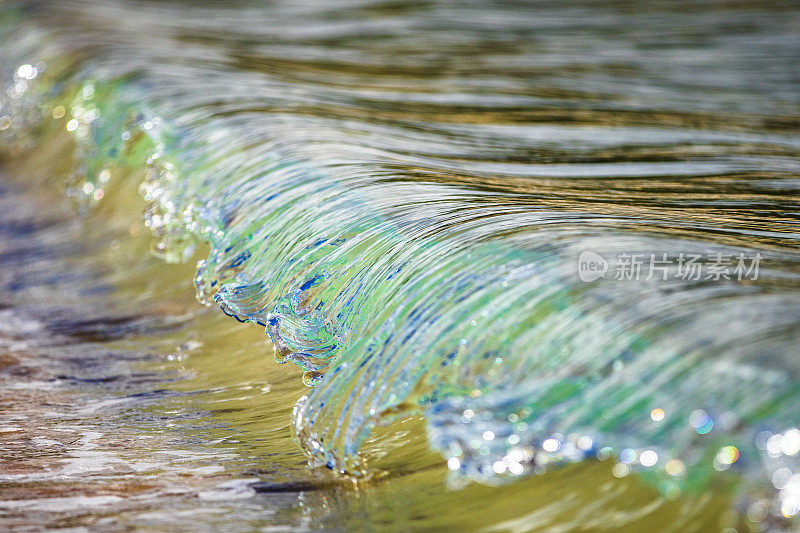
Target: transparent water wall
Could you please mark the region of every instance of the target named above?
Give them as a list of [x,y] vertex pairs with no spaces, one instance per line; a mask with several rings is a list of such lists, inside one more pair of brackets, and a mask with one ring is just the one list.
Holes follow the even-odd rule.
[[69,1],[0,3],[0,398],[0,439],[8,450],[0,465],[0,524],[10,528],[249,530],[282,526],[298,529],[674,530],[792,530],[800,507],[800,84],[800,8],[790,3],[408,2],[329,1],[297,2]]

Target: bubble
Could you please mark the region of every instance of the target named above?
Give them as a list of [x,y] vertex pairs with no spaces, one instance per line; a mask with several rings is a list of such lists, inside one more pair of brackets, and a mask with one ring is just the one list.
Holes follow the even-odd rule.
[[619,455],[620,461],[623,463],[632,463],[636,461],[637,453],[632,449],[627,448],[621,451]]
[[679,475],[683,472],[685,468],[683,462],[678,459],[672,459],[667,462],[665,466],[665,470],[668,475],[675,476]]
[[509,462],[521,462],[525,459],[525,455],[523,451],[519,449],[512,449],[506,457]]
[[790,456],[798,454],[800,451],[800,430],[794,428],[784,432],[780,441],[780,450],[786,455]]
[[28,86],[24,79],[19,81],[8,87],[6,92],[11,99],[17,99],[21,97],[27,89]]
[[613,451],[612,448],[608,447],[604,447],[597,451],[597,458],[602,461],[607,460],[611,455]]
[[748,508],[747,512],[747,516],[748,520],[754,523],[758,523],[762,522],[767,519],[769,514],[770,506],[768,502],[764,500],[760,500],[755,502]]
[[791,495],[782,500],[781,507],[781,512],[784,517],[789,518],[795,516],[800,510],[800,496],[795,495]]
[[654,466],[658,460],[658,456],[656,452],[652,450],[645,450],[640,454],[639,461],[642,466],[649,467]]
[[767,440],[773,435],[768,431],[760,431],[756,436],[755,442],[756,446],[760,450],[767,450]]
[[38,70],[33,66],[29,64],[22,64],[17,70],[16,75],[20,78],[30,80],[34,79],[38,74]]
[[455,471],[459,469],[461,465],[461,463],[459,459],[455,457],[450,457],[447,462],[447,466],[451,471]]
[[70,132],[74,131],[78,128],[79,124],[78,120],[74,119],[72,119],[67,123],[66,127],[67,131],[71,131]]
[[720,463],[724,465],[728,465],[732,464],[738,460],[739,456],[739,450],[734,446],[725,446],[718,451],[717,458]]
[[617,463],[612,469],[612,474],[616,477],[621,478],[627,476],[630,472],[630,468],[627,464],[621,463]]
[[690,423],[695,429],[698,434],[706,434],[710,432],[713,427],[713,422],[706,412],[700,409],[699,409],[692,412],[689,419]]
[[92,122],[98,118],[99,116],[99,111],[95,108],[91,108],[86,111],[84,115],[84,118],[86,122]]
[[767,439],[766,446],[766,450],[768,454],[772,457],[779,457],[782,453],[781,445],[782,435],[778,434],[774,434]]
[[558,450],[560,446],[559,442],[555,439],[550,438],[545,440],[542,444],[542,449],[547,452],[554,452]]
[[520,475],[524,472],[524,468],[521,463],[516,462],[512,462],[512,463],[508,465],[508,469],[511,474],[516,475]]
[[659,408],[655,408],[650,412],[650,416],[653,421],[658,422],[662,421],[665,417],[665,413],[663,409]]
[[787,468],[780,468],[775,471],[771,477],[771,481],[773,485],[776,489],[780,490],[786,487],[793,474],[791,470]]

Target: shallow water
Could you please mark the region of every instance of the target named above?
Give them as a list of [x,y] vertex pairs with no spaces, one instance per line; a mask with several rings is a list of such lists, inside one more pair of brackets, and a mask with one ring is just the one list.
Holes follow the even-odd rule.
[[[9,214],[3,322],[13,368],[37,367],[42,374],[12,371],[6,389],[33,391],[26,410],[9,409],[15,466],[35,457],[3,499],[13,524],[63,519],[65,525],[173,527],[175,505],[206,527],[498,527],[502,529],[700,529],[789,527],[800,506],[797,352],[800,318],[798,78],[800,10],[790,4],[680,4],[601,5],[337,2],[194,6],[179,2],[36,2],[4,5],[0,74],[5,80],[0,119],[11,185],[3,201],[32,211]],[[48,412],[50,402],[69,407],[52,413],[77,440],[67,442],[12,421]],[[64,500],[68,487],[27,499],[21,493],[67,474],[88,485],[78,499]],[[65,206],[51,222],[34,206],[62,190],[77,201],[78,220]],[[203,303],[216,304],[245,325],[191,301],[194,289]],[[97,469],[70,473],[86,457]],[[299,365],[273,365],[264,330],[278,360]]]

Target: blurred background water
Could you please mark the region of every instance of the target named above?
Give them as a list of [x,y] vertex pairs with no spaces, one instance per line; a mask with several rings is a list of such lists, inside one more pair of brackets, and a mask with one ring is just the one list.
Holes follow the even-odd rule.
[[[9,451],[0,469],[0,521],[7,526],[179,529],[330,528],[553,530],[699,530],[791,528],[800,507],[800,446],[797,348],[800,344],[799,174],[800,80],[800,9],[794,3],[398,2],[68,2],[6,2],[0,6],[0,138],[3,142],[2,289],[3,440]],[[580,256],[607,263],[605,275],[587,282],[579,270]],[[693,256],[700,275],[686,275],[685,260]],[[626,259],[640,258],[639,271],[626,270]]]

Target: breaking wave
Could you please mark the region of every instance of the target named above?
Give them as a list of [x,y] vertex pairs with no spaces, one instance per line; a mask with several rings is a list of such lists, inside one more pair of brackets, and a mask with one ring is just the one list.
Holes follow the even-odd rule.
[[[279,361],[301,365],[310,391],[295,406],[293,429],[312,462],[355,476],[369,475],[369,451],[361,448],[374,428],[413,414],[425,415],[430,446],[441,453],[454,477],[494,484],[588,457],[613,458],[615,476],[639,471],[666,494],[704,487],[720,476],[735,479],[748,495],[775,494],[776,512],[790,517],[800,511],[800,252],[800,178],[796,66],[800,42],[791,32],[798,15],[741,7],[718,13],[721,24],[748,26],[720,39],[697,13],[663,12],[663,26],[642,23],[648,17],[586,3],[566,18],[545,5],[379,4],[371,8],[355,2],[286,3],[264,8],[186,7],[179,3],[63,2],[56,5],[10,4],[2,12],[0,137],[8,150],[54,135],[69,135],[76,148],[65,186],[85,207],[103,200],[104,189],[118,177],[140,180],[156,253],[170,261],[189,260],[201,244],[210,247],[195,274],[198,298],[236,318],[265,328]],[[579,257],[587,253],[598,270],[590,281],[582,280]]]

